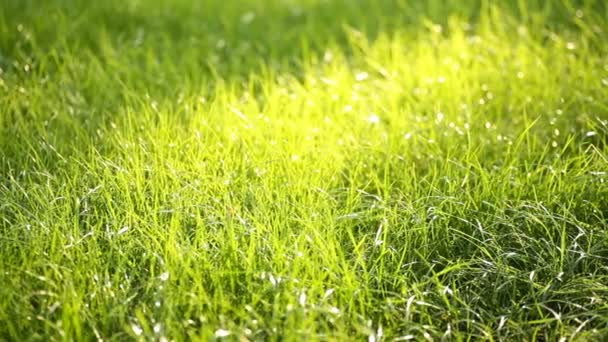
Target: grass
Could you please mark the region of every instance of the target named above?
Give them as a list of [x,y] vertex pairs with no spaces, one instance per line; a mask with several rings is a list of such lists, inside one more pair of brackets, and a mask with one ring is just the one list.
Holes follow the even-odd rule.
[[311,0],[153,1],[7,0],[0,3],[0,340],[299,340],[605,340],[608,335],[608,8],[602,0],[502,1]]

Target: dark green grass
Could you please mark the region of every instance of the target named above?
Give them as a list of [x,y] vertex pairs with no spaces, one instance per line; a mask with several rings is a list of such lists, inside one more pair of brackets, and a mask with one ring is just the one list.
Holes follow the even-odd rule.
[[608,8],[603,1],[234,0],[230,1],[7,1],[0,4],[0,340],[207,340],[211,339],[270,340],[605,340],[608,333]]

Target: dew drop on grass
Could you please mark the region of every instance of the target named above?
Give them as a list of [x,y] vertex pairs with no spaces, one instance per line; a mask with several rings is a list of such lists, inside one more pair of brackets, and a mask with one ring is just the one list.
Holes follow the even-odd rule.
[[159,278],[160,278],[161,282],[162,280],[163,282],[168,280],[169,278],[169,273],[167,272],[165,272],[161,274]]
[[360,72],[355,75],[355,77],[356,81],[360,82],[364,81],[368,79],[369,75],[367,72]]
[[378,124],[380,122],[380,118],[375,114],[373,113],[372,112],[368,118],[368,121],[372,124]]
[[441,123],[443,120],[445,116],[442,112],[438,112],[436,115],[436,123]]
[[136,336],[140,336],[143,332],[143,329],[141,327],[134,323],[132,323],[131,326],[132,331],[133,331]]
[[503,328],[507,320],[508,319],[504,316],[502,316],[501,315],[500,320],[497,330],[499,330]]
[[281,281],[281,278],[279,277],[275,278],[272,274],[268,274],[268,278],[271,284],[275,287],[279,285]]
[[223,329],[219,329],[214,332],[215,337],[221,338],[226,337],[231,335],[231,332],[227,330]]

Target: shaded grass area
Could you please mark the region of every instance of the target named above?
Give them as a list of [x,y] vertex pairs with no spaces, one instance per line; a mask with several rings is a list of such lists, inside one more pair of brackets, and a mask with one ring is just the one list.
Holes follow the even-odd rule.
[[103,1],[53,1],[10,1],[0,6],[0,337],[13,340],[145,338],[163,340],[229,338],[252,339],[379,339],[602,340],[608,333],[608,85],[607,6],[601,1],[539,1],[506,3],[489,1],[227,1]]

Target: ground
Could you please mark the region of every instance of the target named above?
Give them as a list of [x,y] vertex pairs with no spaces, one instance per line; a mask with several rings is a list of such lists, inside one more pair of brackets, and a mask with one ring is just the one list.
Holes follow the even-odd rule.
[[4,0],[0,5],[0,340],[338,340],[603,340],[608,338],[608,7],[602,0],[503,1],[325,0],[103,0]]

